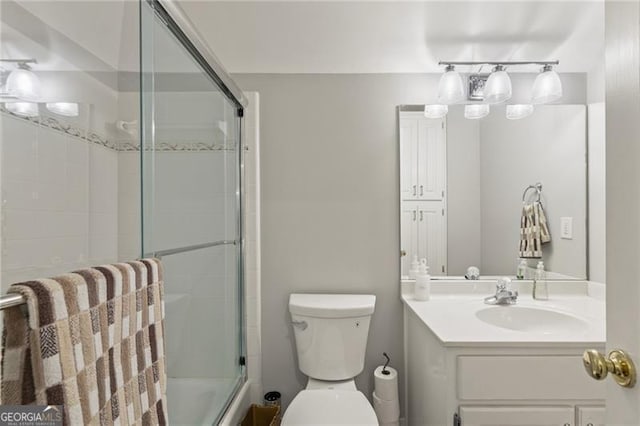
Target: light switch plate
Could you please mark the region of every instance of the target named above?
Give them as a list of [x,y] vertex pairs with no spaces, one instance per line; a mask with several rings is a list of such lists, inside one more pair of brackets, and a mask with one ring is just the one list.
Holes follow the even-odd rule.
[[571,217],[561,217],[560,220],[560,224],[561,238],[564,239],[572,239],[573,237],[573,218]]

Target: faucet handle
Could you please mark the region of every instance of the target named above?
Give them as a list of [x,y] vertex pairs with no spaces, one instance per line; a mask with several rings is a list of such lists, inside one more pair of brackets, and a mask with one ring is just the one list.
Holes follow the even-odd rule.
[[507,288],[511,283],[511,279],[507,277],[502,277],[498,279],[496,287],[497,291],[505,291]]

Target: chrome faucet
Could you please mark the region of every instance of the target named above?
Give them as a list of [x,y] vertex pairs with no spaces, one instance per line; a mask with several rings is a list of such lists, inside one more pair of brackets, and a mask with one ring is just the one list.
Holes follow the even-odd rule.
[[511,305],[517,303],[518,292],[514,290],[509,290],[508,287],[511,282],[510,278],[504,277],[499,279],[496,288],[496,294],[485,298],[484,301],[485,304],[496,305]]

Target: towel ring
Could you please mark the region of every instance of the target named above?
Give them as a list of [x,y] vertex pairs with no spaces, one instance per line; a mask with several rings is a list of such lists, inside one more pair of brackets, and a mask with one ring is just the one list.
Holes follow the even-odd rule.
[[535,190],[537,194],[537,202],[540,202],[541,200],[542,184],[538,182],[534,185],[530,185],[525,189],[523,193],[522,198],[523,203],[525,203],[527,194],[531,189]]

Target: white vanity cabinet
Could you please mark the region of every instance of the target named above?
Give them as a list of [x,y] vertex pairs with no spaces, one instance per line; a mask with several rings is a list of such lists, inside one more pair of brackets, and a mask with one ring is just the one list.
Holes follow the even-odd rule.
[[[467,337],[465,341],[442,341],[405,302],[404,317],[405,365],[405,413],[408,426],[443,426],[447,425],[476,426],[517,426],[521,425],[598,426],[603,424],[606,383],[592,380],[583,370],[581,355],[585,348],[604,350],[604,343],[506,341],[478,336]],[[451,321],[460,325],[467,321],[450,309]],[[434,311],[441,308],[423,301],[419,309]],[[458,304],[467,311],[470,302],[461,298]],[[461,328],[473,328],[473,324]]]

